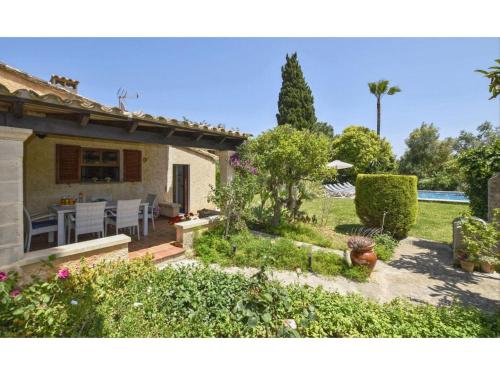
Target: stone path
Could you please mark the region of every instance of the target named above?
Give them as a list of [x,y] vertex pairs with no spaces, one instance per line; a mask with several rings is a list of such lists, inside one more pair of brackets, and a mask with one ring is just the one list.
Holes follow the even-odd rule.
[[[386,302],[398,297],[405,297],[415,302],[425,302],[437,305],[449,305],[455,298],[466,304],[473,305],[488,311],[494,311],[500,308],[500,277],[499,273],[487,274],[476,272],[470,274],[452,266],[452,253],[450,247],[441,243],[415,238],[408,238],[400,242],[393,259],[390,263],[378,262],[368,282],[360,283],[341,277],[334,278],[305,273],[300,275],[295,272],[287,271],[272,271],[272,278],[286,284],[296,283],[313,287],[320,286],[327,290],[338,292],[342,294],[359,293],[368,298],[382,302]],[[253,275],[257,270],[253,268],[228,267],[222,269],[230,274],[240,272],[248,276]],[[175,264],[196,264],[196,260],[187,259],[176,262]],[[218,269],[221,267],[213,266]]]

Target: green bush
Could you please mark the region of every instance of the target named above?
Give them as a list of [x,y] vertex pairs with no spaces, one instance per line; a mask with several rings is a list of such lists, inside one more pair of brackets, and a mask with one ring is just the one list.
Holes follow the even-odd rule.
[[356,193],[355,202],[357,215],[362,223],[366,226],[374,228],[381,228],[383,225],[384,231],[391,233],[396,238],[402,238],[406,237],[410,229],[416,222],[417,208],[417,178],[414,176],[382,174],[374,174],[370,175],[362,174],[357,176],[356,183]]
[[487,144],[475,147],[460,154],[458,158],[458,162],[462,170],[465,180],[465,187],[464,191],[470,200],[470,207],[474,215],[487,220],[488,208],[488,180],[498,172],[500,171],[500,138],[491,144]]
[[[437,307],[424,304],[416,305],[404,300],[396,300],[383,304],[371,301],[358,295],[345,296],[320,289],[306,288],[298,285],[284,286],[270,281],[260,272],[252,278],[215,271],[205,267],[167,267],[160,271],[147,261],[105,263],[93,268],[84,268],[78,273],[72,273],[67,280],[49,280],[45,288],[51,289],[48,300],[34,292],[43,282],[36,283],[21,289],[21,295],[1,304],[0,336],[7,337],[281,337],[285,336],[318,337],[500,337],[500,314],[491,315],[474,308],[466,308],[458,305]],[[56,307],[58,312],[51,315],[58,324],[51,324],[44,317],[44,311]],[[284,327],[284,319],[293,319],[297,324],[296,330]],[[36,303],[40,303],[36,309],[26,308]],[[23,310],[23,314],[11,314],[19,309]]]
[[[224,239],[220,230],[204,232],[200,237],[195,239],[194,246],[196,254],[205,264],[215,263],[225,266],[254,267],[268,266],[275,269],[295,271],[299,269],[305,272],[309,268],[308,255],[311,249],[297,246],[290,240],[282,238],[274,240],[256,236],[244,230],[237,234]],[[369,274],[366,270],[357,266],[350,267],[341,256],[331,252],[323,251],[313,251],[312,256],[312,268],[315,273],[330,276],[343,276],[358,281],[367,281]]]
[[395,249],[399,243],[393,238],[387,234],[379,234],[373,237],[376,244],[374,250],[376,252],[378,259],[382,260],[382,261],[386,262],[390,260],[394,254]]

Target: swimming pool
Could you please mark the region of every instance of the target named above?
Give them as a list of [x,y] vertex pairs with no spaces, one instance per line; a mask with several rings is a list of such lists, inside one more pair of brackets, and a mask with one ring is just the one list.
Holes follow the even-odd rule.
[[465,203],[469,203],[469,199],[467,198],[463,192],[447,191],[438,191],[422,190],[418,190],[418,200],[425,201],[433,201],[452,202]]

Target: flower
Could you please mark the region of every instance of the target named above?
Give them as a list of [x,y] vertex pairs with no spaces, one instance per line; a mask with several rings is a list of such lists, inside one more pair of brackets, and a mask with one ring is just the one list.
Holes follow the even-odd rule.
[[62,268],[61,270],[60,268],[57,274],[57,277],[60,279],[65,279],[69,277],[70,273],[68,268]]
[[284,321],[283,319],[284,326],[287,328],[293,329],[297,329],[297,325],[294,319],[285,319]]
[[70,303],[72,305],[78,305],[78,301],[76,300],[71,300]]
[[5,281],[9,278],[8,277],[7,273],[3,272],[0,272],[0,281]]
[[12,290],[9,294],[10,296],[14,298],[20,295],[21,294],[20,290],[16,289]]

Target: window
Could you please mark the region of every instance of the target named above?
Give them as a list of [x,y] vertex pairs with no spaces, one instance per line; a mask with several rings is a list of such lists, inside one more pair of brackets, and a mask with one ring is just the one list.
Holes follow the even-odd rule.
[[[56,145],[56,183],[77,183],[120,182],[120,150],[84,148],[74,145]],[[123,150],[123,181],[132,182],[138,182],[142,181],[142,152],[139,150]]]
[[89,149],[82,149],[81,176],[81,182],[116,182],[120,180],[119,165],[119,150]]

